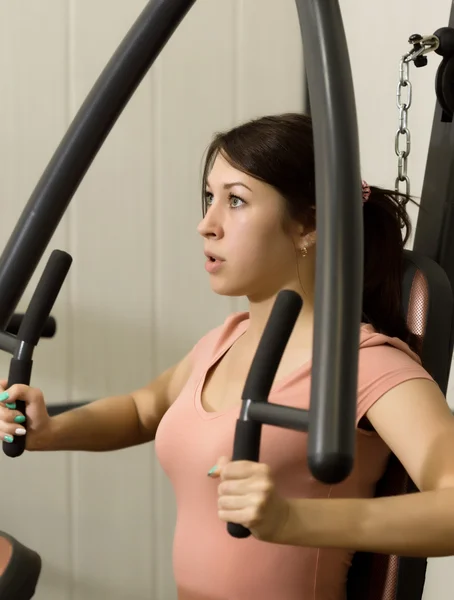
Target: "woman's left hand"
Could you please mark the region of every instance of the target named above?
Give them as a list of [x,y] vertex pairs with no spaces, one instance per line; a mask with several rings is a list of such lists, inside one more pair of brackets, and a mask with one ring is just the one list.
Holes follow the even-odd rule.
[[256,539],[277,543],[284,543],[285,536],[284,531],[290,515],[290,506],[288,501],[277,494],[270,472],[269,467],[265,464],[248,461],[230,461],[225,456],[218,460],[216,467],[210,470],[209,475],[214,478],[220,478],[218,489],[218,514],[221,520],[239,524],[249,529]]

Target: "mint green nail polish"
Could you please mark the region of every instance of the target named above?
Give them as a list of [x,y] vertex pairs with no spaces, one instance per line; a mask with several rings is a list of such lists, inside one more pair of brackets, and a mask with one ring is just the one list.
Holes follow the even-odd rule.
[[7,400],[9,397],[9,393],[7,392],[2,392],[0,395],[0,402]]
[[9,435],[5,435],[4,437],[4,441],[8,443],[12,443],[14,440],[13,436]]
[[25,416],[20,415],[16,417],[15,416],[14,422],[17,423],[24,423],[26,420]]
[[5,405],[8,409],[15,410],[16,408],[16,403],[5,403]]
[[216,471],[217,467],[217,465],[214,466],[209,470],[207,475],[210,476]]

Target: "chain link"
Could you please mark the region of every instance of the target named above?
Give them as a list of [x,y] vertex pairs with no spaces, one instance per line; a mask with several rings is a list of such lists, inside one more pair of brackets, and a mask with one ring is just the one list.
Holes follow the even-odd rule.
[[395,152],[398,158],[398,170],[397,177],[395,181],[395,192],[401,194],[408,196],[401,201],[404,206],[407,202],[410,195],[411,185],[410,179],[408,173],[408,160],[411,150],[411,135],[408,123],[408,112],[412,103],[412,95],[413,89],[410,79],[409,70],[411,62],[420,61],[418,66],[424,66],[426,60],[423,56],[437,49],[439,45],[439,39],[434,36],[423,37],[418,35],[415,35],[410,38],[409,42],[413,44],[413,49],[402,57],[399,64],[399,81],[397,87],[397,106],[399,110],[398,121],[398,127],[395,138]]

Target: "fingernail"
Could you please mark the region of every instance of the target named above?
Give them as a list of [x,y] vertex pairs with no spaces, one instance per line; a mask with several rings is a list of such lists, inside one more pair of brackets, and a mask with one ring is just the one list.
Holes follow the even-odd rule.
[[15,434],[18,435],[24,435],[26,434],[26,430],[23,428],[18,428],[15,430]]
[[4,437],[4,441],[8,443],[12,443],[14,439],[11,435],[5,435]]
[[208,472],[207,475],[210,476],[214,474],[214,473],[217,469],[217,465],[213,466]]
[[5,403],[5,406],[10,409],[13,410],[17,409],[16,408],[16,403]]
[[3,401],[7,400],[9,397],[9,393],[7,392],[2,392],[0,395],[0,402]]
[[16,417],[15,416],[14,422],[20,424],[25,422],[27,417],[20,415]]

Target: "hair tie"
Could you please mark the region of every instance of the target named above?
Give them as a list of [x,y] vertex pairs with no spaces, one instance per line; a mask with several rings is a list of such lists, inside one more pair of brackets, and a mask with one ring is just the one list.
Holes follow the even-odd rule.
[[371,189],[370,187],[365,180],[362,180],[362,192],[363,204],[368,201],[369,198],[371,194]]

